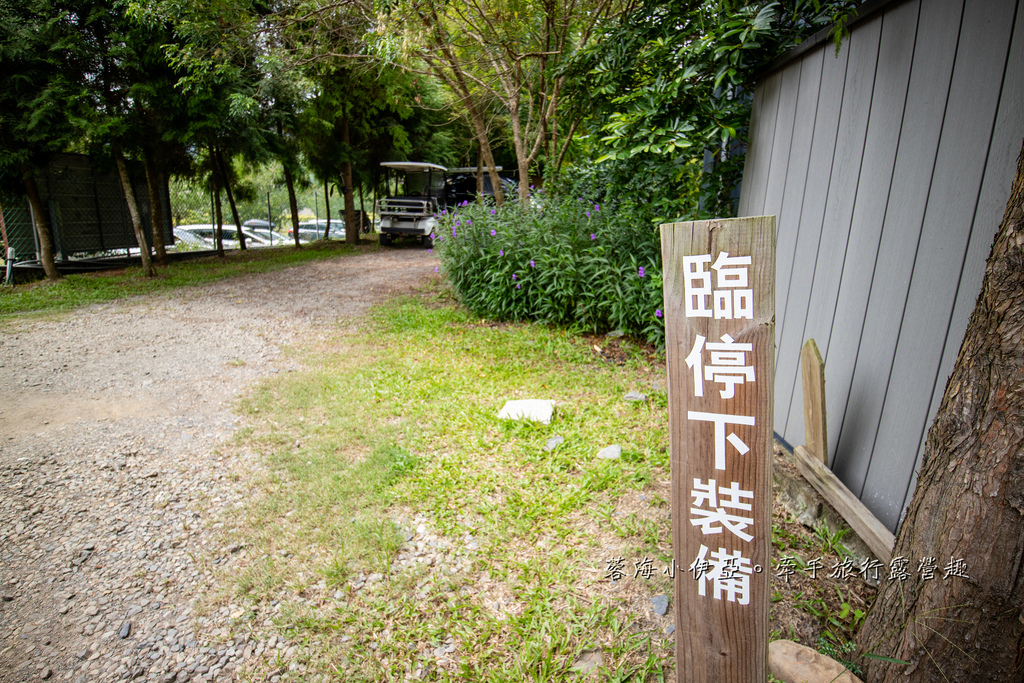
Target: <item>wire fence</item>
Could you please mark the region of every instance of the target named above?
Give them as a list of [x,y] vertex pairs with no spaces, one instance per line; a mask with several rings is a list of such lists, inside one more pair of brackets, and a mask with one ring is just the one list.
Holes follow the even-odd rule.
[[[249,185],[233,189],[239,221],[244,225],[269,228],[279,237],[291,239],[292,217],[287,187],[284,183]],[[213,226],[216,221],[215,198],[208,185],[199,181],[187,179],[175,179],[168,184],[173,227],[194,230]],[[319,225],[322,231],[328,217],[328,205],[332,237],[340,238],[344,236],[344,201],[335,188],[326,189],[310,185],[295,188],[297,211],[300,227]],[[222,225],[229,229],[235,224],[226,191],[221,191]],[[365,196],[363,200],[367,209],[372,206],[372,196]],[[362,207],[357,195],[355,201],[357,212]]]

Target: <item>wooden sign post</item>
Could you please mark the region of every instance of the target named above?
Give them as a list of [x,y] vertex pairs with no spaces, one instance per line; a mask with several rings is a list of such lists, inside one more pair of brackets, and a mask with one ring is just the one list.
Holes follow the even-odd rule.
[[661,226],[663,258],[672,486],[672,510],[675,571],[675,650],[678,682],[753,683],[767,682],[768,614],[771,537],[774,341],[775,217],[771,216],[668,224]]

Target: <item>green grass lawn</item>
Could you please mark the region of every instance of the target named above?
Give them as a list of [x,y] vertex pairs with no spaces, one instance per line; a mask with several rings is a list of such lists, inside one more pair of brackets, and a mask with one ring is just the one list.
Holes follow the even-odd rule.
[[[650,596],[671,593],[671,581],[657,570],[650,579],[633,579],[633,558],[649,557],[658,569],[671,559],[667,497],[669,473],[666,400],[662,374],[645,365],[642,354],[622,368],[601,361],[577,335],[540,326],[492,324],[431,298],[398,300],[375,310],[356,331],[340,332],[328,344],[300,351],[305,369],[269,380],[239,405],[250,425],[234,447],[259,450],[268,466],[266,477],[234,533],[244,539],[255,559],[243,573],[230,576],[228,600],[256,605],[281,600],[278,626],[290,639],[309,645],[308,672],[347,681],[403,680],[406,675],[441,681],[567,681],[579,678],[572,666],[585,651],[600,650],[604,665],[594,680],[659,680],[671,669],[670,646],[662,631],[668,622],[651,616]],[[444,550],[434,567],[414,564],[396,573],[388,571],[398,558],[413,514],[419,514]],[[555,417],[549,425],[497,420],[504,399],[539,398],[556,401]],[[606,576],[609,558],[625,557],[627,579],[612,583]],[[620,460],[598,460],[595,452],[613,442],[623,447]],[[642,404],[623,401],[628,390],[641,390],[651,398]],[[353,585],[374,572],[388,577],[355,590]],[[552,451],[544,451],[545,440],[558,433],[566,440]]]

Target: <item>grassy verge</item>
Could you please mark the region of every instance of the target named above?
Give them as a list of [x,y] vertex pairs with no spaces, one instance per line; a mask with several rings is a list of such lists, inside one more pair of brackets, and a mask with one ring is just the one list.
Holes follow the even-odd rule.
[[240,275],[273,271],[320,259],[355,253],[369,246],[351,247],[335,242],[307,244],[298,250],[287,247],[228,252],[227,258],[213,257],[174,263],[167,267],[160,267],[158,277],[150,279],[142,277],[140,268],[132,268],[121,271],[87,274],[70,275],[55,283],[44,281],[12,288],[0,288],[0,316],[20,313],[70,310],[87,305],[207,283]]
[[[307,353],[304,371],[274,378],[242,403],[252,426],[238,446],[262,452],[267,469],[263,483],[234,532],[244,538],[251,562],[231,578],[229,601],[248,603],[255,613],[273,603],[276,626],[308,653],[303,677],[325,676],[345,681],[420,680],[558,681],[577,679],[579,668],[600,658],[597,680],[659,680],[669,669],[670,642],[663,633],[671,618],[654,615],[650,597],[671,592],[670,580],[659,571],[670,561],[670,525],[667,512],[668,460],[663,379],[639,358],[620,369],[595,359],[588,346],[569,333],[533,325],[495,325],[447,307],[406,299],[378,309],[360,328]],[[557,402],[551,425],[498,421],[504,399],[541,398]],[[634,559],[651,559],[651,577],[632,580]],[[624,557],[625,580],[608,579],[609,560]],[[597,460],[596,452],[611,443],[622,447],[620,460]],[[622,397],[633,389],[649,394],[646,402],[630,403]],[[551,451],[543,446],[556,433],[565,440]]]

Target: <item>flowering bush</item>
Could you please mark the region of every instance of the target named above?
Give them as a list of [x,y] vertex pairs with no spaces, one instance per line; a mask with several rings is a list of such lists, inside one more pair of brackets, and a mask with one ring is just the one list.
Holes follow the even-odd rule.
[[438,248],[444,269],[463,303],[477,314],[490,319],[521,320],[527,319],[577,327],[597,332],[618,329],[662,346],[664,339],[662,279],[660,244],[657,230],[646,220],[616,214],[615,207],[570,197],[544,198],[540,206],[525,210],[513,201],[499,208],[481,203],[461,207],[440,217]]

